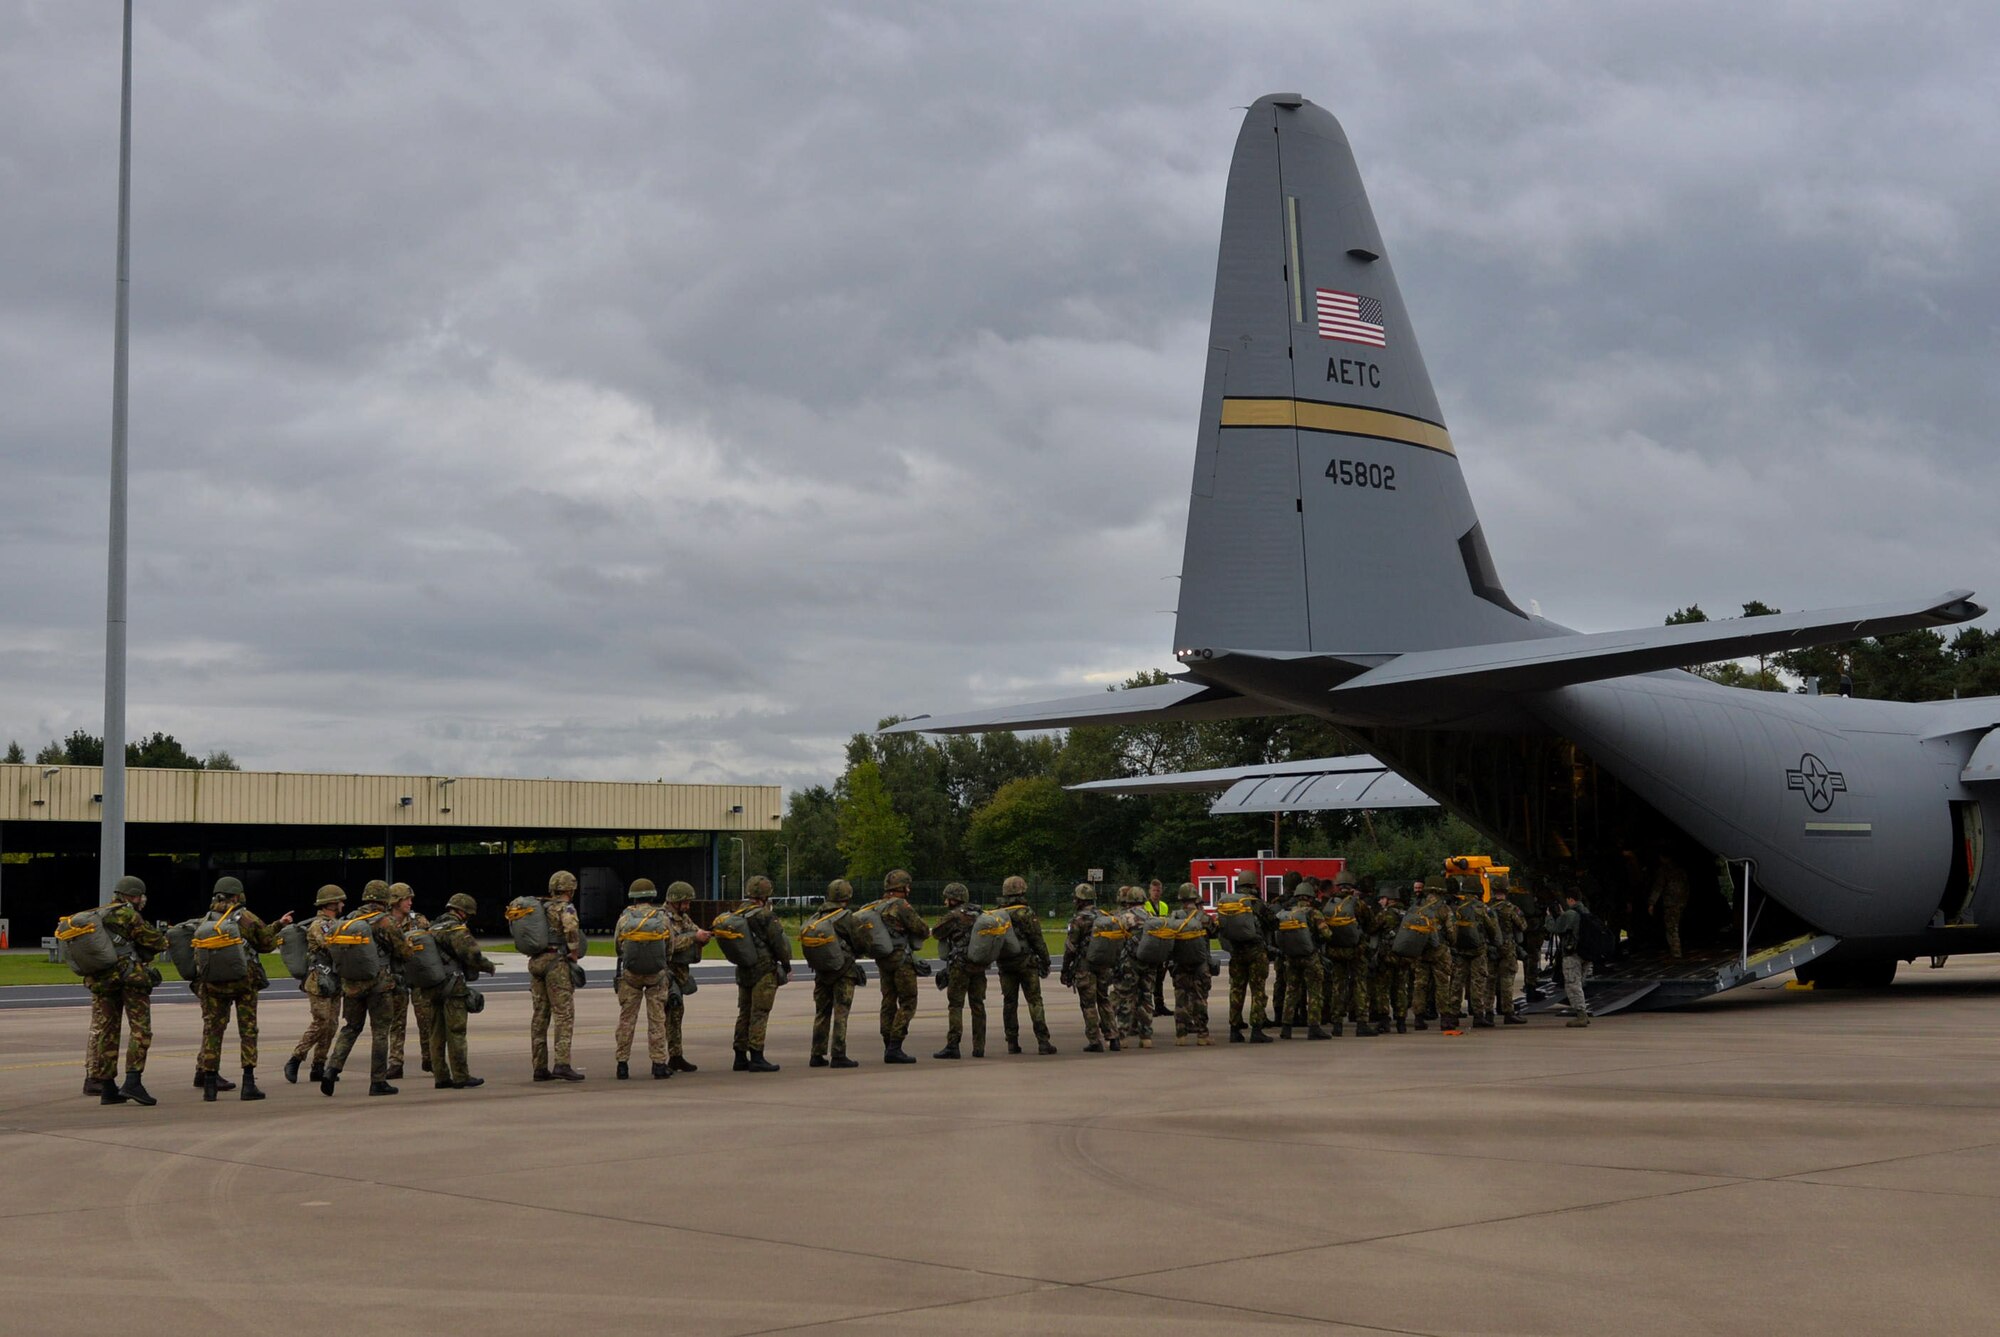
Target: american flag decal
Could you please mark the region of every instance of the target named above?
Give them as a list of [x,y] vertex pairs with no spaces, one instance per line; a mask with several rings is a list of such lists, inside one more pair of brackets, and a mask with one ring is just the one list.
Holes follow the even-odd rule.
[[1318,289],[1316,293],[1318,332],[1321,338],[1386,348],[1386,334],[1381,303],[1375,298],[1334,290]]

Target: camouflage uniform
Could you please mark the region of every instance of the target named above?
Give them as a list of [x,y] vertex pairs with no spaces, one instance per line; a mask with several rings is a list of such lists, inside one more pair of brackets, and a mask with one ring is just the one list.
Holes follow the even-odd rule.
[[[1488,952],[1494,926],[1488,924],[1484,907],[1471,892],[1460,890],[1450,913],[1455,917],[1450,934],[1452,971],[1447,993],[1448,1006],[1439,1009],[1447,1026],[1463,1016],[1470,1016],[1476,1026],[1491,1027],[1493,1023],[1490,1013],[1491,993]],[[1472,925],[1476,943],[1470,948],[1460,947],[1462,927],[1468,922]]]
[[885,879],[885,891],[902,891],[903,896],[887,895],[879,904],[879,913],[901,945],[888,956],[875,958],[881,991],[880,1029],[885,1049],[885,1063],[915,1062],[901,1049],[918,1006],[914,952],[930,935],[930,928],[905,898],[912,881],[907,871],[893,870]]
[[583,1081],[583,1074],[570,1065],[570,1055],[575,1023],[573,961],[584,955],[584,945],[577,916],[567,896],[576,890],[576,877],[565,870],[551,875],[548,896],[543,898],[543,908],[549,923],[550,948],[528,961],[532,1002],[530,1029],[531,1055],[535,1080]]
[[964,1030],[964,1018],[968,1005],[971,1013],[974,1058],[985,1056],[987,967],[969,962],[966,951],[980,907],[966,903],[968,891],[962,884],[952,883],[943,891],[947,910],[932,933],[939,945],[940,981],[947,991],[948,1025],[946,1045],[933,1055],[940,1059],[958,1059]]
[[1430,917],[1436,926],[1426,950],[1416,963],[1414,987],[1419,1029],[1425,1028],[1426,1019],[1437,1019],[1443,1016],[1450,989],[1452,976],[1452,959],[1449,945],[1451,908],[1439,892],[1432,890],[1426,892],[1415,908]]
[[1236,883],[1236,895],[1254,898],[1253,910],[1264,936],[1261,940],[1242,944],[1226,943],[1229,957],[1230,1003],[1229,1022],[1232,1042],[1241,1042],[1244,1037],[1246,994],[1249,1002],[1248,1019],[1252,1042],[1269,1042],[1262,1030],[1266,1024],[1266,1000],[1270,965],[1267,944],[1275,928],[1276,916],[1258,893],[1255,881]]
[[1514,1009],[1514,968],[1518,953],[1517,945],[1526,931],[1526,921],[1522,911],[1503,895],[1495,897],[1488,907],[1488,911],[1497,928],[1491,976],[1492,1006],[1507,1024],[1521,1024],[1522,1019],[1516,1016]]
[[309,1001],[310,1019],[284,1068],[287,1080],[296,1083],[300,1064],[311,1058],[310,1081],[319,1082],[339,1023],[339,989],[325,941],[346,898],[340,887],[329,884],[321,888],[315,900],[316,912],[306,928],[308,955],[312,967],[300,984]]
[[[201,1008],[202,1032],[196,1070],[206,1079],[218,1071],[223,1035],[234,1007],[244,1079],[241,1099],[248,1100],[263,1098],[253,1079],[258,1062],[258,993],[269,984],[258,954],[278,950],[277,932],[242,905],[242,883],[231,877],[219,879],[208,914],[219,917],[218,935],[225,927],[243,942],[240,949],[247,957],[245,979],[226,983],[198,982],[196,989]],[[213,1088],[205,1094],[212,1100]]]
[[1025,996],[1031,1028],[1037,1040],[1039,1055],[1056,1054],[1050,1035],[1041,985],[1051,967],[1050,953],[1038,919],[1027,903],[1026,880],[1012,875],[1004,881],[1001,902],[1008,910],[1016,933],[1027,952],[1013,961],[1000,961],[997,970],[1001,987],[1003,1029],[1009,1053],[1021,1053],[1018,999]]
[[453,977],[436,989],[422,992],[431,995],[428,1038],[435,1087],[442,1089],[462,1089],[483,1084],[483,1079],[469,1075],[467,1006],[471,976],[496,973],[497,967],[483,955],[468,926],[468,919],[478,911],[473,897],[461,893],[451,896],[446,913],[430,924],[432,939],[443,956],[454,966]]
[[[431,1071],[433,1067],[429,1044],[431,1018],[429,990],[412,990],[403,971],[394,972],[395,990],[391,998],[392,1022],[390,1037],[390,1081],[403,1075],[406,1036],[410,1011],[415,1010],[423,1071]],[[413,894],[407,884],[399,882],[391,885],[391,896],[399,926],[406,932],[412,927],[429,928],[429,920],[405,906]]]
[[737,1011],[733,1042],[736,1053],[735,1071],[777,1071],[779,1066],[768,1062],[763,1055],[769,1017],[778,987],[789,981],[791,970],[789,941],[767,902],[773,890],[768,878],[753,877],[745,889],[751,898],[739,908],[760,951],[754,965],[736,967]]
[[[1203,1046],[1210,1045],[1208,1002],[1212,979],[1206,959],[1200,963],[1183,963],[1177,954],[1170,967],[1175,999],[1174,1009],[1176,1045],[1190,1042]],[[1216,932],[1213,918],[1202,909],[1200,897],[1190,884],[1183,884],[1172,917],[1177,926],[1186,922],[1189,931],[1197,927],[1205,929],[1207,939],[1213,939]],[[1199,919],[1188,921],[1189,915],[1198,915]]]
[[358,915],[349,915],[341,922],[346,925],[367,915],[381,965],[373,980],[341,980],[342,1023],[329,1056],[319,1090],[330,1097],[365,1021],[371,1035],[370,1094],[394,1094],[397,1090],[387,1083],[390,1020],[389,1000],[394,987],[392,964],[413,954],[400,928],[388,912],[388,885],[378,880],[369,882],[363,896],[364,910]]
[[[1326,948],[1325,1017],[1334,1036],[1341,1036],[1345,1019],[1354,1019],[1358,1036],[1375,1034],[1371,1022],[1370,984],[1371,964],[1370,941],[1374,924],[1365,899],[1350,880],[1342,880],[1334,889],[1341,894],[1325,908],[1329,944]],[[1350,921],[1362,939],[1357,945],[1346,947],[1335,945],[1336,921]]]
[[701,957],[706,935],[689,913],[694,896],[692,885],[682,880],[670,885],[667,893],[669,920],[673,935],[669,943],[669,970],[673,983],[666,1000],[666,1035],[669,1067],[675,1071],[692,1072],[698,1068],[684,1057],[683,1026],[686,996],[694,990],[690,966]]
[[1083,1016],[1087,1041],[1086,1052],[1098,1052],[1106,1046],[1118,1049],[1121,1036],[1117,1014],[1111,1003],[1110,989],[1112,974],[1111,969],[1099,970],[1088,964],[1087,951],[1097,914],[1094,889],[1087,884],[1079,884],[1075,891],[1078,908],[1067,928],[1062,979],[1076,989]]
[[[844,971],[833,973],[815,973],[811,1066],[850,1068],[859,1065],[846,1054],[848,1022],[856,986],[865,982],[865,973],[859,964],[867,946],[860,940],[850,914],[843,913],[829,921],[833,931],[845,940],[856,961]],[[846,907],[851,900],[852,888],[843,878],[830,883],[825,899],[829,907]]]
[[648,903],[658,897],[658,890],[649,879],[635,879],[628,893],[629,906],[616,927],[614,940],[622,946],[614,990],[620,1009],[614,1036],[614,1052],[618,1077],[625,1079],[641,1006],[646,1013],[648,1052],[654,1078],[669,1077],[673,1070],[667,1064],[666,1035],[666,1000],[671,991],[669,970],[642,972],[626,968],[622,945],[629,934],[656,935],[665,956],[674,931],[664,908]]
[[1144,891],[1136,887],[1120,888],[1118,918],[1127,936],[1111,981],[1112,1006],[1122,1036],[1136,1039],[1139,1048],[1151,1048],[1152,1042],[1151,971],[1135,959],[1136,936],[1141,930],[1140,908],[1143,904]]
[[1296,1005],[1292,1014],[1281,1014],[1280,1038],[1291,1038],[1297,1014],[1302,1011],[1309,1039],[1328,1038],[1322,1026],[1322,1002],[1325,986],[1323,961],[1326,927],[1314,904],[1314,898],[1303,882],[1289,906],[1278,912],[1276,918],[1280,926],[1303,921],[1310,940],[1310,952],[1302,956],[1280,955],[1280,968],[1286,983],[1286,998]]
[[[142,917],[145,887],[138,878],[120,878],[113,903],[102,911],[100,923],[113,939],[119,958],[112,968],[83,977],[92,997],[90,1036],[86,1054],[86,1094],[96,1094],[107,1103],[123,1103],[124,1098],[136,1098],[145,1104],[155,1103],[143,1089],[142,1077],[152,1039],[150,996],[154,985],[153,958],[167,947],[165,936]],[[116,1085],[120,1024],[129,1026],[125,1065],[127,1074],[122,1096]]]
[[1362,950],[1368,956],[1371,1015],[1379,1033],[1392,1022],[1397,1033],[1405,1033],[1411,1001],[1414,962],[1394,954],[1392,945],[1403,916],[1402,903],[1392,897],[1380,898],[1372,923],[1372,933]]

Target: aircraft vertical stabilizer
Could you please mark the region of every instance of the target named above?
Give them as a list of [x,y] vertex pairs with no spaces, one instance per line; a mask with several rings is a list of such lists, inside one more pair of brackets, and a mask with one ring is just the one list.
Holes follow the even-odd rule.
[[1228,181],[1184,561],[1176,647],[1382,655],[1550,635],[1513,605],[1501,588],[1345,134],[1332,114],[1294,95],[1272,95],[1251,106],[1239,135]]

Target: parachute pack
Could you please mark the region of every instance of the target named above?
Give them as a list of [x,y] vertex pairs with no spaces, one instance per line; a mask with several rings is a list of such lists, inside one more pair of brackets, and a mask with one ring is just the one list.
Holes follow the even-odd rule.
[[664,972],[668,963],[668,949],[672,934],[670,922],[664,909],[651,906],[634,906],[626,910],[617,923],[614,934],[620,968],[627,974],[654,975]]
[[55,934],[63,957],[79,977],[100,973],[115,967],[121,955],[128,950],[103,921],[104,907],[98,907],[60,918]]
[[537,956],[547,952],[554,946],[553,935],[545,902],[540,898],[522,895],[509,902],[504,912],[510,935],[517,950],[525,956]]
[[1263,930],[1257,908],[1261,902],[1255,891],[1237,893],[1219,901],[1216,907],[1220,934],[1223,941],[1236,946],[1245,946],[1263,941]]
[[878,960],[892,956],[903,947],[900,937],[881,914],[884,901],[877,900],[851,913],[867,955]]
[[1142,965],[1162,965],[1171,959],[1178,939],[1171,920],[1143,909],[1135,908],[1137,922],[1130,939],[1132,955]]
[[1123,921],[1116,915],[1098,907],[1093,913],[1090,935],[1084,954],[1086,964],[1094,970],[1111,969],[1117,965],[1124,951],[1127,935]]
[[1452,950],[1458,953],[1473,953],[1483,951],[1486,943],[1484,929],[1477,912],[1469,903],[1456,906],[1452,909],[1450,922]]
[[836,906],[806,923],[801,929],[800,944],[805,961],[817,974],[836,976],[848,970],[855,963],[852,949],[846,937],[838,931],[839,919],[850,912],[845,906]]
[[1414,960],[1424,955],[1436,939],[1439,924],[1433,915],[1420,907],[1414,907],[1404,914],[1390,945],[1391,954],[1401,958]]
[[725,958],[739,967],[750,967],[758,964],[766,950],[761,938],[750,922],[747,911],[735,910],[717,916],[711,926],[711,931],[719,942]]
[[281,960],[291,978],[301,981],[305,980],[311,972],[313,965],[309,940],[310,920],[286,925],[279,931],[278,940]]
[[379,909],[368,909],[341,920],[325,939],[336,970],[341,980],[353,982],[372,981],[379,975],[382,967],[382,955],[374,937],[375,923],[385,912]]
[[168,927],[165,932],[168,944],[168,956],[180,977],[192,987],[196,979],[196,964],[193,940],[200,921],[195,918]]
[[437,988],[450,981],[455,973],[452,963],[436,941],[429,927],[418,927],[413,920],[411,926],[405,929],[406,942],[413,954],[402,963],[409,988],[429,990]]
[[1363,934],[1360,924],[1360,901],[1356,896],[1350,895],[1342,898],[1333,905],[1326,921],[1328,933],[1328,946],[1337,949],[1350,949],[1360,946]]
[[1172,960],[1178,965],[1191,966],[1209,964],[1209,927],[1206,915],[1199,906],[1185,916],[1168,921],[1175,937]]
[[[965,959],[971,965],[984,967],[1004,959],[1009,960],[1018,959],[1026,949],[1015,926],[1011,909],[1003,908],[984,910],[974,921],[965,946]],[[1010,953],[1007,949],[1010,940],[1014,948]]]
[[1291,959],[1309,958],[1318,951],[1319,944],[1311,921],[1312,913],[1309,907],[1294,906],[1279,911],[1276,938],[1279,954]]
[[219,914],[212,912],[200,920],[192,942],[195,954],[196,975],[203,983],[224,984],[240,982],[249,976],[248,948],[235,925],[240,921],[241,907],[237,906]]

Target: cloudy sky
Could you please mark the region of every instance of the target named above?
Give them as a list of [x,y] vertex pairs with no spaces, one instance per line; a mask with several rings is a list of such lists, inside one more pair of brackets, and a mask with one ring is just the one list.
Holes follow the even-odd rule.
[[[2000,600],[1995,352],[2000,350],[2000,10],[1899,4],[1444,5],[460,3],[141,0],[135,45],[130,726],[232,751],[246,767],[814,783],[838,770],[840,743],[881,716],[1066,694],[1170,662],[1169,647],[1222,191],[1241,107],[1263,92],[1298,90],[1347,125],[1501,573],[1515,598],[1586,631],[1655,622],[1676,605],[1817,607],[1972,587]],[[0,742],[100,728],[119,61],[117,0],[0,0]]]

